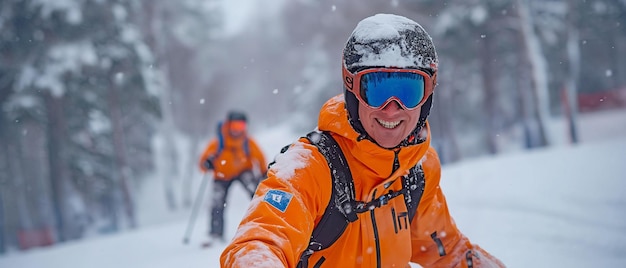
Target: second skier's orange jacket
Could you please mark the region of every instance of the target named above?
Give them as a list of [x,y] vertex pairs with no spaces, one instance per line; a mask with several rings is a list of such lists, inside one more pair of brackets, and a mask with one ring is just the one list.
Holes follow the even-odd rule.
[[[421,161],[425,175],[425,189],[414,220],[409,225],[406,215],[407,209],[403,198],[392,198],[388,204],[359,215],[359,219],[349,224],[343,233],[331,247],[312,254],[308,262],[312,266],[320,262],[322,267],[409,267],[409,262],[417,263],[424,267],[468,267],[467,258],[472,259],[473,267],[504,267],[501,262],[476,245],[472,244],[457,228],[448,211],[446,201],[439,185],[441,167],[436,152],[430,145],[430,137],[423,143],[394,150],[384,149],[366,139],[357,141],[358,133],[350,126],[342,94],[328,101],[322,109],[318,122],[319,130],[330,132],[346,156],[354,181],[356,199],[366,202],[377,198],[391,190],[398,191],[402,189],[400,176],[407,174],[410,168]],[[261,182],[232,242],[224,249],[220,260],[223,267],[296,267],[302,252],[307,248],[313,229],[322,217],[331,197],[332,187],[329,167],[323,155],[304,138],[292,144],[285,153],[277,155],[275,164],[271,166],[267,179]],[[392,173],[395,155],[400,167]]]
[[246,170],[252,170],[257,167],[261,174],[267,173],[267,166],[264,155],[262,151],[254,139],[246,133],[240,137],[234,137],[229,134],[228,121],[220,125],[218,137],[212,139],[205,149],[200,158],[199,165],[200,169],[204,172],[208,171],[204,164],[207,158],[212,158],[214,169],[214,178],[217,180],[230,180],[239,175]]

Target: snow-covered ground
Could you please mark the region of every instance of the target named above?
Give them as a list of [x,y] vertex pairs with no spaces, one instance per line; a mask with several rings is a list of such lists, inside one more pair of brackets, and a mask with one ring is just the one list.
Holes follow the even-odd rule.
[[[471,239],[498,257],[509,267],[626,267],[626,110],[583,115],[581,119],[581,144],[574,146],[562,142],[552,148],[510,153],[493,157],[483,157],[445,166],[442,173],[442,186],[448,200],[450,209],[460,229]],[[189,215],[189,210],[163,215],[164,206],[162,184],[156,183],[143,191],[138,210],[146,223],[138,230],[61,244],[53,247],[33,249],[25,252],[10,252],[0,257],[0,267],[5,268],[112,268],[219,267],[218,259],[224,245],[202,250],[199,245],[205,237],[207,222],[207,208],[203,209],[197,220],[190,244],[184,246],[182,242]],[[227,210],[227,236],[232,236],[239,220],[245,212],[249,199],[243,198],[243,189],[235,183]],[[258,134],[258,140],[272,157],[284,145],[298,136],[283,128],[274,128]],[[563,130],[563,125],[555,122],[554,127]]]

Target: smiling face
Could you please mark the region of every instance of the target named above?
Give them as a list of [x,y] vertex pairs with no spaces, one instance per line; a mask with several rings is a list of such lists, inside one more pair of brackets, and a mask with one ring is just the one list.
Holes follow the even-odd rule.
[[360,102],[358,110],[360,122],[368,135],[382,147],[387,148],[392,148],[398,145],[415,129],[420,117],[421,109],[407,110],[401,108],[400,104],[395,101],[391,101],[386,106],[381,109],[372,109]]

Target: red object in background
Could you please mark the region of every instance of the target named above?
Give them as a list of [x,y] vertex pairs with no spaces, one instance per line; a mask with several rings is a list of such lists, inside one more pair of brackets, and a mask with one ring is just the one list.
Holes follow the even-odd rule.
[[626,107],[626,86],[618,89],[612,90],[608,90],[590,93],[578,93],[578,100],[579,110],[582,112],[587,112],[607,109],[618,108],[622,108]]
[[44,246],[48,246],[54,244],[54,241],[52,233],[52,229],[49,227],[44,227],[44,228],[28,230],[18,230],[18,238],[19,246],[21,250],[25,250],[30,248]]

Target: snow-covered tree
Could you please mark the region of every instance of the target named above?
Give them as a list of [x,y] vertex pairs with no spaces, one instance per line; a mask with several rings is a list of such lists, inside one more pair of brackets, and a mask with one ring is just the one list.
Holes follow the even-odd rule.
[[[147,90],[148,81],[141,70],[150,66],[150,53],[129,19],[136,10],[133,1],[45,1],[3,1],[2,57],[11,60],[0,63],[0,69],[8,70],[2,88],[3,125],[9,126],[2,139],[17,145],[12,151],[27,153],[16,159],[6,156],[4,163],[11,166],[12,174],[8,178],[14,182],[11,188],[9,200],[20,202],[20,194],[33,194],[39,197],[27,201],[36,203],[35,209],[25,210],[29,218],[40,218],[32,228],[47,228],[54,225],[57,242],[82,237],[90,226],[116,230],[124,219],[129,228],[136,225],[133,196],[137,177],[151,167],[150,158],[149,142],[158,108],[153,105],[155,98]],[[8,227],[13,230],[28,229],[24,222],[33,221],[25,219]],[[30,172],[33,166],[42,168],[38,174]],[[118,216],[123,210],[125,217]],[[21,192],[25,188],[29,193]]]

